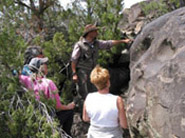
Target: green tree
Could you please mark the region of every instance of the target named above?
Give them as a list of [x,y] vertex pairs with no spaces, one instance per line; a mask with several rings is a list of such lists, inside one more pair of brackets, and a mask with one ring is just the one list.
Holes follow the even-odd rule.
[[[67,72],[62,72],[65,67],[69,69],[68,63],[69,63],[71,52],[74,44],[79,38],[83,32],[83,29],[86,24],[98,22],[100,29],[99,39],[120,39],[120,32],[118,26],[119,20],[123,17],[120,13],[122,10],[122,0],[117,0],[113,1],[109,0],[97,0],[93,1],[89,0],[73,1],[71,8],[65,10],[65,9],[60,6],[58,0],[30,0],[26,4],[24,0],[2,0],[0,3],[0,68],[0,113],[0,137],[59,137],[64,136],[62,130],[57,127],[58,121],[51,117],[50,114],[53,110],[53,102],[42,99],[40,102],[36,101],[32,92],[24,92],[20,84],[17,75],[16,77],[12,75],[12,69],[21,70],[23,65],[24,52],[28,45],[31,44],[40,45],[44,50],[45,56],[49,57],[49,63],[48,68],[49,72],[48,77],[54,81],[62,92],[64,97],[68,100],[64,100],[67,104],[69,98],[68,97],[70,86],[70,79]],[[124,47],[122,46],[118,46],[109,51],[100,52],[100,58],[99,63],[106,65],[107,61],[112,63],[113,59],[112,56],[115,54],[119,54]],[[62,87],[65,85],[65,89]]]
[[4,138],[9,137],[19,137],[17,138],[24,137],[55,137],[57,138],[65,136],[65,133],[63,133],[63,130],[58,127],[58,121],[52,117],[51,118],[51,113],[54,113],[53,105],[56,103],[52,102],[42,98],[41,101],[36,101],[34,95],[32,91],[27,91],[23,90],[19,83],[18,76],[12,76],[12,70],[15,69],[19,70],[22,66],[23,62],[23,55],[26,45],[23,39],[15,33],[13,26],[12,28],[5,28],[1,30],[0,35],[0,63],[1,61],[0,68],[1,70],[0,77],[0,128],[1,126],[0,133],[0,137]]
[[[100,28],[99,35],[99,39],[105,39],[103,40],[114,39],[120,39],[120,31],[118,27],[119,22],[122,17],[121,10],[122,12],[123,6],[123,1],[121,0],[117,0],[113,1],[109,0],[97,0],[93,1],[89,0],[78,0],[73,2],[72,7],[71,9],[67,10],[68,19],[69,23],[68,28],[70,45],[74,45],[75,42],[79,39],[83,32],[83,29],[86,24],[93,23],[98,23]],[[107,61],[112,63],[113,59],[112,59],[113,54],[120,54],[121,50],[125,48],[122,46],[118,46],[108,51],[101,51],[99,55],[100,55],[99,63],[105,65],[107,64]]]
[[[21,10],[18,5],[11,1],[2,1],[5,6],[0,5],[1,22],[0,25],[0,67],[1,71],[0,76],[0,114],[0,137],[4,138],[9,137],[47,137],[55,137],[53,138],[67,137],[61,128],[58,127],[58,121],[50,115],[54,112],[53,106],[54,102],[43,99],[42,98],[40,102],[35,100],[33,92],[25,92],[20,85],[18,78],[18,76],[13,76],[12,72],[15,68],[18,71],[22,69],[23,65],[24,52],[28,45],[27,41],[17,30],[22,28],[20,26],[28,21],[23,17],[27,16],[21,16]],[[57,71],[61,68],[56,61],[61,58],[65,61],[64,49],[66,48],[66,44],[62,33],[57,33],[53,38],[47,41],[43,40],[40,35],[32,39],[32,44],[37,44],[46,49],[44,51],[49,58],[52,64],[49,67],[50,73],[50,77],[57,82],[60,77],[59,72],[55,73],[55,70]],[[52,50],[57,52],[52,53],[51,49]],[[28,17],[29,17],[29,14],[25,13]],[[29,26],[23,26],[28,27],[27,30],[29,30]],[[22,32],[27,33],[26,31]],[[52,67],[54,70],[51,70]],[[62,78],[66,76],[62,76]]]
[[36,30],[39,32],[43,30],[43,29],[44,23],[43,25],[44,15],[45,11],[50,7],[54,5],[55,2],[59,2],[58,1],[50,0],[43,0],[35,1],[31,0],[27,1],[30,3],[28,4],[25,2],[21,0],[14,0],[14,3],[18,4],[21,8],[22,6],[22,9],[27,10],[28,13],[30,13],[31,17],[30,19],[32,23],[36,24]]

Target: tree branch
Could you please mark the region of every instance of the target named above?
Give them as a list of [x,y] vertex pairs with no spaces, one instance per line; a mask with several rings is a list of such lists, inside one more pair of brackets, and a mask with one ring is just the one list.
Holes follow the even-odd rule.
[[54,2],[54,1],[51,0],[50,2],[50,0],[46,2],[42,7],[42,10],[41,8],[39,13],[41,14],[48,8],[55,3]]
[[16,3],[20,5],[28,8],[29,9],[31,9],[31,7],[19,0],[16,1],[16,0],[13,2]]

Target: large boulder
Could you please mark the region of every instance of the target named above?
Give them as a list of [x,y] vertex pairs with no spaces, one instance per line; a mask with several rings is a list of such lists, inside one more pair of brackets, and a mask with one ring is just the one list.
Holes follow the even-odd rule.
[[141,33],[137,36],[130,50],[130,65],[131,79],[129,85],[127,104],[126,110],[131,133],[132,137],[137,138],[185,138],[185,8],[182,8],[175,11],[162,16],[147,25],[143,28]]

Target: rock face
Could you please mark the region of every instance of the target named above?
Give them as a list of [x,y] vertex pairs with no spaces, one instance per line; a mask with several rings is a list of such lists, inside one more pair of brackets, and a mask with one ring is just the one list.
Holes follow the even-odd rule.
[[143,6],[141,5],[147,5],[151,3],[152,2],[157,2],[161,0],[147,0],[139,3],[134,4],[134,5],[130,7],[132,8],[126,9],[123,11],[123,18],[120,22],[119,27],[121,28],[122,32],[127,34],[129,36],[133,37],[137,36],[140,31],[141,31],[144,26],[159,16],[157,10],[155,11],[150,11],[149,13],[145,14],[143,10]]
[[81,114],[77,112],[75,112],[73,120],[73,125],[71,130],[72,132],[72,137],[75,138],[87,138],[87,135],[86,135],[88,131],[88,129],[90,125],[89,123],[86,123],[82,121]]
[[[123,17],[124,17],[120,22],[120,24],[119,24],[122,31],[123,32],[130,36],[135,36],[140,32],[144,25],[146,25],[149,21],[150,23],[150,17],[147,17],[149,16],[153,17],[154,16],[150,14],[146,17],[143,12],[142,9],[141,5],[138,3],[134,5],[129,9],[125,9],[123,13]],[[145,3],[149,3],[147,2],[142,2]]]
[[167,14],[155,20],[147,25],[143,28],[141,33],[137,36],[130,50],[130,63],[131,79],[129,85],[129,93],[127,101],[127,115],[130,128],[131,134],[133,138],[185,138],[185,8],[182,8]]

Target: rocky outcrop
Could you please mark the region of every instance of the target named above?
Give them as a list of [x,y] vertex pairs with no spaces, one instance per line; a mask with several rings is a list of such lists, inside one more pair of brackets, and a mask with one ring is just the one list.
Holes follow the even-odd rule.
[[119,28],[121,28],[122,32],[126,34],[131,37],[133,37],[137,36],[140,31],[141,31],[144,26],[156,18],[158,14],[158,11],[150,11],[146,16],[143,10],[143,5],[147,5],[151,3],[152,2],[157,2],[160,0],[146,0],[148,1],[143,1],[139,3],[134,4],[134,5],[130,7],[132,8],[126,9],[123,11],[123,19],[120,21]]
[[125,9],[123,13],[123,18],[121,22],[120,20],[120,27],[123,33],[125,33],[129,36],[135,36],[140,32],[143,27],[147,22],[147,19],[142,10],[141,4],[139,3],[138,3],[134,5],[129,9]]
[[73,137],[72,135],[72,137],[75,138],[87,138],[87,132],[90,125],[91,124],[82,121],[82,117],[81,113],[75,112],[73,120],[74,120],[73,123],[72,129],[71,129]]
[[137,36],[130,50],[130,62],[131,80],[129,84],[129,93],[127,101],[127,113],[131,134],[133,138],[185,138],[185,8],[182,8],[175,11],[162,16],[147,25],[143,28],[141,33]]

